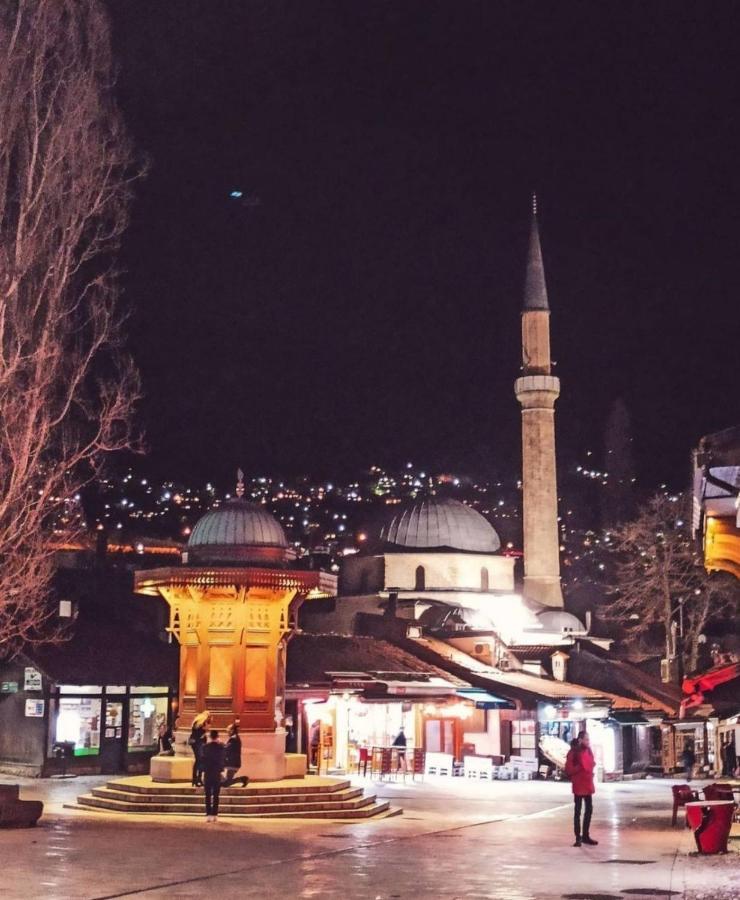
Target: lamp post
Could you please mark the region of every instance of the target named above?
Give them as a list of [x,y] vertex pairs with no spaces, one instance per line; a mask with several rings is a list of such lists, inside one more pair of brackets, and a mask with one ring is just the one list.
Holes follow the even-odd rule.
[[[684,668],[684,619],[683,610],[686,597],[677,598],[678,609],[672,610],[670,627],[672,636],[672,642],[675,656],[677,663],[677,670],[679,687],[682,683],[685,675]],[[678,624],[674,617],[678,611]]]

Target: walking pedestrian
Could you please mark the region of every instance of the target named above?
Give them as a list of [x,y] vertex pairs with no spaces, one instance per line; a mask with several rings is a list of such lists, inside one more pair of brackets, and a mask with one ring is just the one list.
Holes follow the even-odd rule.
[[[590,826],[593,808],[592,797],[595,792],[593,773],[595,766],[595,760],[590,747],[590,739],[587,732],[582,731],[573,743],[567,755],[565,768],[566,774],[570,776],[574,798],[574,825],[575,841],[573,846],[579,847],[583,844],[593,846],[599,843],[590,837]],[[581,816],[583,810],[583,821],[581,824]]]
[[239,781],[242,783],[242,787],[246,787],[249,780],[247,776],[234,777],[241,766],[241,757],[242,747],[237,724],[233,722],[227,729],[228,737],[225,746],[224,757],[226,776],[220,787],[229,787]]
[[403,725],[401,727],[391,746],[397,748],[397,772],[400,767],[404,773],[407,771],[406,762],[406,756],[407,738],[406,738]]
[[696,761],[696,757],[693,749],[688,740],[684,745],[683,751],[681,755],[681,763],[685,771],[686,781],[690,782],[692,778],[694,768]]
[[210,714],[206,711],[197,715],[193,721],[188,742],[194,756],[191,784],[195,787],[203,786],[201,760],[202,752],[206,743],[207,726],[210,724]]
[[219,733],[216,729],[209,731],[209,740],[203,748],[201,756],[201,762],[205,792],[206,822],[217,822],[220,790],[222,785],[221,778],[224,767],[225,755],[224,745],[219,741]]

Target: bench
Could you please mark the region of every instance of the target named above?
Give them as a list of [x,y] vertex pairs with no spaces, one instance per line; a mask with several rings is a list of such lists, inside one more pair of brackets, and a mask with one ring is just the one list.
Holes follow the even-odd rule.
[[32,800],[20,800],[19,795],[19,785],[0,785],[0,827],[31,827],[35,826],[43,811],[43,802]]

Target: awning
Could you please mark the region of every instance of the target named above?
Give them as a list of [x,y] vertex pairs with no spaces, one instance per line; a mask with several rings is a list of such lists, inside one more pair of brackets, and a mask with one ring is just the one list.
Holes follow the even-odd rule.
[[612,712],[609,717],[610,720],[615,722],[620,725],[647,725],[649,723],[644,714],[638,710],[618,710]]
[[481,689],[468,688],[461,688],[456,691],[458,697],[474,702],[476,709],[493,709],[500,708],[515,709],[515,704],[508,700],[489,693]]

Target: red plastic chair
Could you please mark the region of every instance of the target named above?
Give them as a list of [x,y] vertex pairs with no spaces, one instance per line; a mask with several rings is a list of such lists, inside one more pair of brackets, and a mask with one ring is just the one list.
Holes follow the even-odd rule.
[[672,785],[673,801],[672,826],[675,826],[677,822],[677,815],[679,807],[684,807],[687,802],[695,801],[699,799],[698,793],[687,784]]
[[704,787],[703,792],[706,800],[730,800],[734,801],[732,786],[728,784],[714,783]]
[[363,776],[367,776],[367,766],[370,759],[370,752],[368,748],[359,748],[359,753],[358,766],[357,771],[359,776],[362,767],[362,772]]

